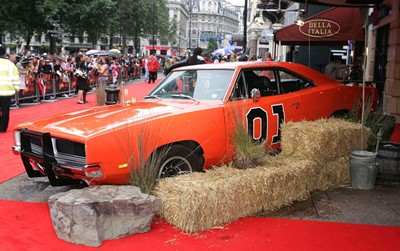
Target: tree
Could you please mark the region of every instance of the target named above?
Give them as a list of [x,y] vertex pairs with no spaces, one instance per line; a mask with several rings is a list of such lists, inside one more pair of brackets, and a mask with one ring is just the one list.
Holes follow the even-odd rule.
[[119,16],[119,30],[121,31],[123,38],[123,47],[126,48],[126,41],[128,37],[133,37],[134,45],[137,50],[140,46],[140,37],[146,37],[152,39],[153,37],[163,39],[172,40],[171,33],[177,33],[169,19],[167,1],[165,0],[116,0],[120,6],[118,14]]
[[206,53],[211,53],[218,48],[217,42],[214,40],[216,39],[210,38],[208,42],[207,51]]
[[32,36],[36,33],[40,34],[50,28],[51,28],[50,23],[48,22],[51,16],[55,15],[64,0],[55,1],[47,0],[20,0],[18,1],[6,1],[1,4],[0,11],[1,20],[0,23],[2,30],[22,36],[26,42],[26,46],[29,47]]
[[[110,48],[112,45],[114,35],[119,33],[122,37],[122,45],[126,49],[126,39],[132,38],[136,48],[140,48],[140,37],[154,37],[173,41],[176,32],[177,22],[169,19],[168,13],[167,0],[56,0],[20,0],[18,1],[6,1],[0,5],[0,35],[4,32],[8,32],[23,36],[29,45],[30,39],[34,33],[40,34],[54,28],[51,24],[50,20],[60,20],[60,28],[67,32],[71,33],[73,37],[78,37],[82,44],[84,40],[86,34],[88,41],[95,45],[103,33],[110,35]],[[51,37],[51,44],[55,44],[55,38]]]
[[60,13],[63,25],[69,31],[75,36],[79,37],[80,42],[83,42],[85,31],[87,35],[87,40],[95,46],[102,34],[107,32],[108,28],[115,17],[115,13],[117,13],[116,4],[115,0],[71,0],[68,5],[64,5],[63,9]]

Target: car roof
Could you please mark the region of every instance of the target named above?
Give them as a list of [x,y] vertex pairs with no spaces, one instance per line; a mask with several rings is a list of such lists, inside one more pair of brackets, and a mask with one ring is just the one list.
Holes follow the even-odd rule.
[[282,68],[287,69],[291,71],[318,82],[330,82],[334,80],[319,72],[311,68],[301,64],[290,62],[268,61],[247,61],[243,62],[234,62],[220,63],[202,64],[187,66],[180,67],[172,71],[191,70],[238,70],[243,69],[265,67],[278,68]]
[[288,65],[293,63],[284,62],[268,61],[248,61],[244,62],[232,62],[222,63],[200,64],[181,67],[180,67],[175,70],[180,70],[201,69],[231,69],[244,68],[261,67],[266,66],[264,67],[279,66],[287,68],[288,68]]

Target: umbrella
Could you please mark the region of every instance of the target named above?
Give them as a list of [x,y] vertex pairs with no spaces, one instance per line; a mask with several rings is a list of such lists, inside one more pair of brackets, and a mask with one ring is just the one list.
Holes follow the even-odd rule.
[[87,56],[93,55],[98,53],[100,51],[93,49],[90,50],[85,53]]
[[102,50],[100,51],[94,55],[101,56],[108,56],[109,54],[109,52],[104,50]]
[[230,50],[225,48],[221,48],[219,49],[218,49],[212,52],[212,55],[216,56],[225,55],[230,55],[234,53]]
[[109,50],[109,56],[114,57],[120,57],[121,55],[121,51],[117,49],[113,49]]
[[235,53],[241,52],[243,50],[243,46],[226,46],[223,48],[228,49],[234,52]]

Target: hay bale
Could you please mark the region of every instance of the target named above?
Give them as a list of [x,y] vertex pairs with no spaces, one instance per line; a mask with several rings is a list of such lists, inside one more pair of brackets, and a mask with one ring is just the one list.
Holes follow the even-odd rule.
[[156,188],[155,195],[161,199],[162,205],[159,213],[163,218],[183,231],[192,233],[212,228],[237,219],[254,214],[263,210],[274,210],[298,200],[305,200],[309,195],[309,190],[307,184],[307,179],[312,171],[312,162],[305,160],[299,160],[287,166],[287,160],[282,159],[283,162],[276,167],[272,166],[259,167],[251,169],[240,170],[228,167],[222,167],[203,173],[195,173],[161,180]]
[[[321,164],[330,161],[334,161],[339,157],[348,156],[351,151],[355,149],[360,149],[361,145],[361,131],[362,129],[366,139],[370,136],[370,131],[369,129],[358,124],[339,119],[330,118],[332,119],[322,119],[315,121],[289,122],[282,125],[282,139],[281,143],[282,155],[288,157],[307,158]],[[364,148],[366,147],[367,139],[364,143]]]
[[310,191],[318,190],[322,190],[322,191],[342,186],[350,182],[350,173],[349,160],[348,156],[346,157],[341,157],[336,160],[332,161],[328,161],[324,163],[315,164],[311,174],[310,173],[311,177],[308,181]]
[[228,167],[221,167],[202,173],[194,173],[160,180],[155,190],[155,195],[161,199],[162,205],[159,214],[167,221],[183,231],[191,233],[209,229],[237,219],[255,214],[261,211],[272,211],[300,200],[308,198],[310,192],[317,189],[324,190],[342,185],[350,181],[348,157],[351,150],[359,148],[361,129],[368,135],[368,130],[357,124],[335,119],[326,119],[312,122],[287,123],[282,128],[282,151],[280,155],[268,158],[265,165],[250,169],[241,170]]

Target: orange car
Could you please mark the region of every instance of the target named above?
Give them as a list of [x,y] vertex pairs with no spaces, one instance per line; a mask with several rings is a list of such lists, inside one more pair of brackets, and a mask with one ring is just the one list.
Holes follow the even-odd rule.
[[[105,106],[58,115],[41,120],[18,125],[14,130],[15,144],[12,150],[20,155],[29,177],[34,177],[47,175],[52,185],[63,185],[83,181],[89,185],[108,184],[127,184],[132,170],[157,159],[159,168],[158,177],[166,177],[186,172],[199,171],[229,161],[234,157],[232,134],[238,123],[243,125],[254,140],[265,145],[266,149],[280,148],[280,127],[284,121],[314,120],[343,114],[353,109],[355,101],[361,98],[362,87],[344,85],[318,72],[299,64],[279,62],[239,62],[238,63],[210,64],[189,66],[176,69],[164,79],[140,102]],[[374,87],[366,87],[367,94],[377,96]]]

